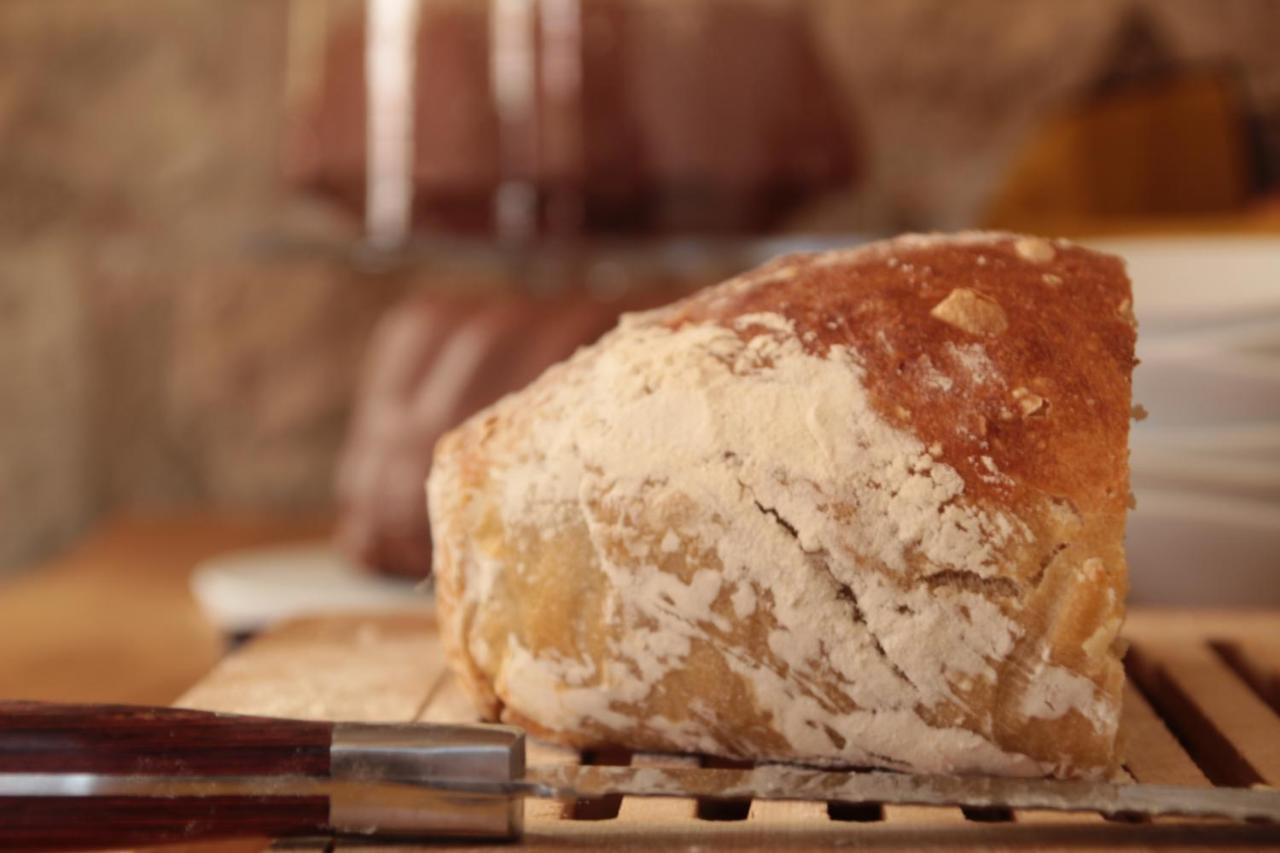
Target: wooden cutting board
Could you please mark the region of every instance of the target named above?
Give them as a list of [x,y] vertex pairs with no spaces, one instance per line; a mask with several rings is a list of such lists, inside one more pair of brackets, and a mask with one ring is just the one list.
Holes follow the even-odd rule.
[[[1280,850],[1280,827],[1235,825],[1217,821],[1165,819],[1144,823],[1114,822],[1097,816],[1031,812],[969,814],[957,808],[903,807],[829,807],[825,802],[702,804],[694,800],[626,799],[568,804],[533,799],[527,803],[525,845],[547,849],[730,847],[735,850],[824,848],[837,846],[968,849],[1170,848],[1214,850],[1242,844]],[[1139,782],[1193,785],[1280,785],[1280,612],[1142,612],[1130,615],[1126,632],[1132,644],[1125,707],[1126,771]],[[432,613],[330,617],[293,622],[260,636],[226,658],[177,704],[194,708],[304,718],[361,721],[470,721],[475,713],[445,665]],[[592,755],[531,741],[530,764],[582,762],[696,766],[700,758],[617,753]],[[289,844],[290,849],[370,851],[369,844],[324,840]],[[469,843],[459,848],[511,850],[511,844],[485,846]]]

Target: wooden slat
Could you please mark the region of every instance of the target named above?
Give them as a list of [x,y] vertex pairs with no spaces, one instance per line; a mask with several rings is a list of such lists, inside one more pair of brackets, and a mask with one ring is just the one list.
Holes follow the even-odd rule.
[[[1140,668],[1148,673],[1146,679],[1157,680],[1162,672],[1171,687],[1180,693],[1231,746],[1264,783],[1280,786],[1280,718],[1201,639],[1167,639],[1160,641],[1149,641],[1137,648]],[[1181,733],[1191,743],[1199,737],[1206,748],[1218,748],[1211,734],[1192,730]],[[1159,704],[1159,698],[1153,695],[1153,700]]]
[[1280,714],[1280,627],[1276,627],[1276,636],[1251,636],[1215,644],[1215,651],[1276,713]]
[[969,823],[962,811],[955,807],[905,806],[885,805],[884,810],[884,823],[899,826],[916,825],[941,826],[950,825],[964,825]]
[[747,819],[749,823],[761,825],[762,829],[768,828],[801,825],[809,827],[819,826],[831,822],[827,810],[827,803],[819,801],[779,801],[753,800]]
[[253,641],[218,664],[206,678],[177,701],[179,706],[235,713],[248,713],[282,717],[373,722],[404,722],[413,720],[445,670],[440,643],[431,617],[377,615],[316,618],[291,623]]
[[1155,642],[1196,640],[1219,641],[1239,641],[1256,638],[1275,638],[1280,631],[1280,611],[1240,609],[1214,610],[1179,608],[1142,608],[1129,611],[1123,634],[1139,646]]
[[1145,698],[1130,681],[1126,684],[1123,709],[1124,723],[1122,730],[1126,734],[1125,765],[1136,781],[1143,783],[1173,784],[1205,787],[1212,784],[1183,748]]
[[[667,824],[689,822],[695,819],[696,799],[624,797],[617,818],[618,823],[640,827],[658,823]],[[696,756],[679,756],[638,753],[632,756],[631,765],[637,767],[697,768],[700,764]]]

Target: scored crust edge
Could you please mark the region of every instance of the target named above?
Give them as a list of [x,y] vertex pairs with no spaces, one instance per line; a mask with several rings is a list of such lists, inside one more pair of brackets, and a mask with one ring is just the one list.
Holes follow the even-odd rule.
[[[579,747],[615,744],[650,750],[700,751],[741,757],[1028,775],[1099,776],[1115,771],[1122,676],[1118,635],[1127,583],[1122,541],[1128,490],[1127,435],[1134,334],[1131,297],[1120,261],[1070,244],[1004,234],[914,235],[848,250],[784,258],[662,309],[624,318],[617,330],[441,439],[429,487],[443,634],[452,665],[486,717],[517,723],[541,736]],[[686,597],[716,558],[664,553],[667,532],[688,521],[670,495],[647,491],[638,500],[600,500],[600,475],[578,473],[553,512],[545,480],[565,473],[565,449],[591,440],[592,418],[635,383],[675,381],[643,353],[658,347],[667,361],[686,359],[690,346],[727,367],[740,382],[779,366],[824,371],[824,392],[849,393],[876,434],[911,436],[955,489],[940,506],[966,510],[962,523],[1012,526],[984,574],[919,555],[920,545],[870,556],[867,542],[835,543],[823,511],[755,473],[754,510],[734,529],[760,551],[819,542],[837,570],[820,609],[848,596],[868,647],[844,662],[856,669],[879,656],[906,679],[938,671],[947,685],[923,684],[920,692],[955,700],[900,711],[891,689],[872,695],[886,706],[810,714],[829,730],[815,741],[777,721],[805,695],[762,709],[759,700],[777,681],[707,662],[735,642],[766,651],[772,638],[739,629],[757,616],[722,588],[697,616],[710,626],[702,638],[666,624],[628,664],[643,696],[618,673],[619,650],[653,626],[632,622],[621,635],[600,616],[611,594],[625,611],[642,560],[617,550],[641,545],[659,553],[659,582],[676,577]],[[877,635],[878,602],[896,602],[884,561],[897,558],[917,594],[966,599],[989,620],[1015,622],[1017,638],[988,660],[992,676],[950,681],[945,661],[909,660],[900,629]],[[660,650],[698,672],[700,683],[682,683],[670,670],[651,672]],[[648,463],[597,448],[591,452],[633,478]],[[828,671],[810,693],[831,704],[824,691],[847,689]],[[565,511],[579,516],[568,535],[549,534]],[[840,370],[857,375],[861,396],[828,367],[838,355]],[[720,416],[751,411],[719,398]],[[793,561],[790,577],[818,571]],[[756,455],[769,455],[768,434]],[[681,550],[700,543],[681,536]]]

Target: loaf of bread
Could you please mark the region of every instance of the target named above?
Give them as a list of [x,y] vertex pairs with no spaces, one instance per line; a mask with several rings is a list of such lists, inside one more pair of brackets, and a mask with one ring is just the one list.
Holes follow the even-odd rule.
[[1064,242],[987,232],[944,236],[908,236],[849,250],[786,257],[660,310],[625,316],[615,330],[442,438],[428,484],[441,624],[452,664],[486,718],[507,721],[564,744],[935,772],[1097,778],[1115,771],[1123,674],[1119,639],[1127,584],[1123,537],[1129,499],[1127,443],[1135,333],[1129,285],[1120,260]]

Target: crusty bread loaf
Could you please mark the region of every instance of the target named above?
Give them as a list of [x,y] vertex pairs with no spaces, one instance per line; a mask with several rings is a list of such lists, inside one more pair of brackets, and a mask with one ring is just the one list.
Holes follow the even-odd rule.
[[1095,777],[1114,771],[1123,676],[1118,636],[1127,584],[1123,537],[1128,494],[1127,443],[1135,333],[1128,282],[1120,260],[1056,240],[977,233],[904,237],[852,250],[789,256],[663,309],[625,317],[617,329],[441,439],[428,485],[442,626],[453,664],[484,714],[564,743],[927,771]]

